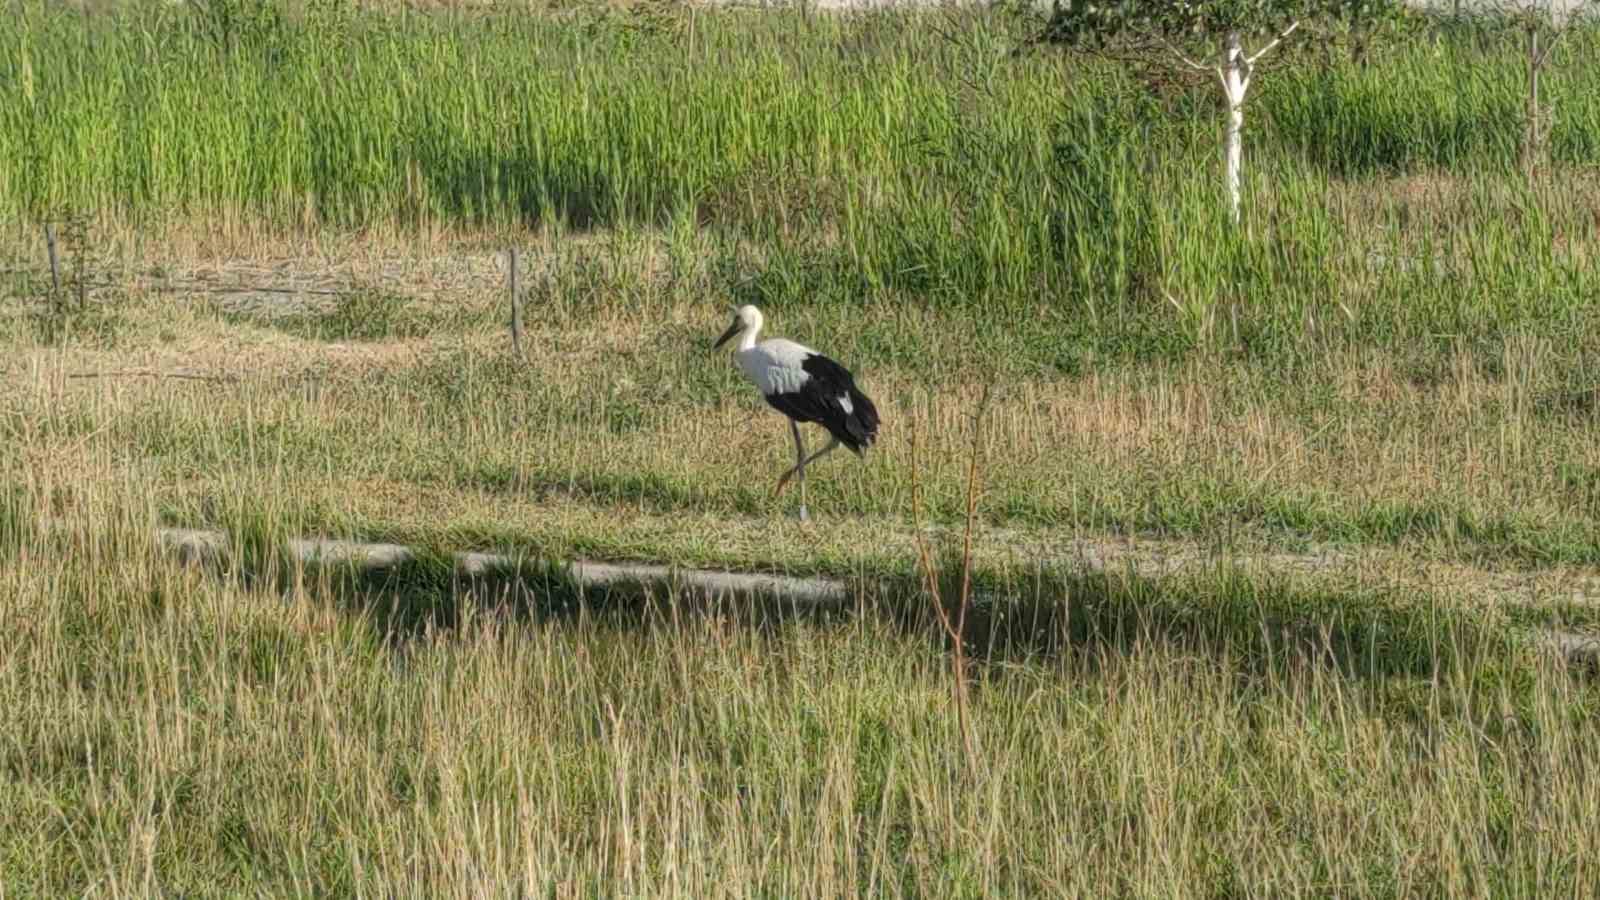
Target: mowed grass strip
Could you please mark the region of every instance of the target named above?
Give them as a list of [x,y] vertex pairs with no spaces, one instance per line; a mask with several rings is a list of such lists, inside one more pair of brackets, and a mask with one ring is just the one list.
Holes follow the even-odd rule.
[[[994,388],[976,445],[983,464],[982,527],[1025,532],[1028,547],[1060,547],[1076,536],[1178,538],[1213,546],[1395,548],[1434,561],[1538,567],[1600,560],[1594,513],[1600,477],[1588,344],[1534,331],[1503,333],[1495,344],[1453,337],[1406,348],[1306,337],[1297,356],[1261,358],[1223,346],[1170,359],[1102,358],[1084,372],[1047,367],[1049,323],[942,310],[769,304],[774,332],[822,347],[854,369],[886,415],[883,441],[866,460],[830,459],[810,479],[814,504],[832,523],[807,540],[713,541],[645,525],[681,516],[721,535],[716,519],[780,523],[793,501],[771,495],[790,450],[785,426],[709,345],[725,316],[713,250],[678,269],[672,235],[591,237],[525,253],[528,359],[512,360],[504,331],[503,259],[456,244],[416,247],[401,240],[308,277],[309,261],[274,283],[271,257],[235,261],[241,275],[194,276],[208,264],[147,248],[101,268],[116,283],[56,338],[40,329],[46,305],[22,302],[8,322],[17,351],[7,373],[12,478],[71,485],[80,467],[154,486],[171,524],[228,525],[220,511],[248,503],[294,509],[307,530],[458,546],[524,544],[546,553],[685,559],[827,572],[877,557],[855,529],[911,533],[911,471],[919,469],[926,523],[948,528],[962,518],[972,426],[983,384]],[[196,292],[197,285],[321,284],[308,296]],[[1017,340],[986,353],[980,334]],[[562,542],[563,526],[589,522]]]

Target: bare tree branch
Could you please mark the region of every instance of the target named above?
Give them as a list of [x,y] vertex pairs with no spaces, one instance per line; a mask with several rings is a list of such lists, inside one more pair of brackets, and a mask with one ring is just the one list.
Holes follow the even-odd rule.
[[1559,44],[1564,37],[1568,34],[1571,29],[1570,23],[1567,25],[1556,29],[1549,43],[1537,56],[1534,61],[1535,67],[1543,67],[1549,55]]
[[1297,29],[1300,24],[1300,20],[1296,20],[1277,35],[1267,44],[1245,59],[1245,63],[1252,66],[1259,59],[1274,48]]
[[1207,66],[1191,59],[1180,49],[1158,32],[1150,32],[1160,44],[1188,67],[1194,70],[1204,72],[1216,72],[1220,75],[1221,70],[1219,66]]

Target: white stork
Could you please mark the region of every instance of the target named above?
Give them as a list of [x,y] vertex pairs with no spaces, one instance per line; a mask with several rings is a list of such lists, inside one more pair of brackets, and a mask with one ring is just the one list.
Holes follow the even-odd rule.
[[[857,388],[850,372],[835,361],[806,346],[782,338],[756,342],[764,321],[761,312],[749,304],[736,309],[734,322],[713,345],[718,348],[735,336],[739,337],[734,356],[744,376],[759,389],[768,404],[789,418],[796,449],[796,464],[779,479],[776,491],[780,495],[790,478],[797,475],[801,494],[799,519],[808,520],[805,492],[805,467],[843,444],[860,457],[875,440],[880,419],[872,401]],[[807,458],[799,425],[810,421],[821,425],[832,435],[828,445]]]

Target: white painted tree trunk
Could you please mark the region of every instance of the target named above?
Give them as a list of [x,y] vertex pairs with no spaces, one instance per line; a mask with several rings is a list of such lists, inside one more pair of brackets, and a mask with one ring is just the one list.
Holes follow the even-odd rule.
[[1186,56],[1182,50],[1157,33],[1156,38],[1186,66],[1193,70],[1212,73],[1217,77],[1224,91],[1228,107],[1228,118],[1224,138],[1225,179],[1228,192],[1232,219],[1236,225],[1241,218],[1242,132],[1244,117],[1244,105],[1255,61],[1272,50],[1297,29],[1300,23],[1296,19],[1253,55],[1246,56],[1238,30],[1229,32],[1224,41],[1222,58],[1219,64],[1205,65]]
[[1233,222],[1238,223],[1241,213],[1242,131],[1244,116],[1244,104],[1250,76],[1249,65],[1243,51],[1239,34],[1235,31],[1228,34],[1224,46],[1222,70],[1222,82],[1228,106],[1228,115],[1224,143],[1225,177]]

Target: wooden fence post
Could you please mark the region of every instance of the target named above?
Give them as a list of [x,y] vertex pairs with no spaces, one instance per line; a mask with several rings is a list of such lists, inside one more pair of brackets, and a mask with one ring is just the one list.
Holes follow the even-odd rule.
[[518,294],[518,279],[517,250],[513,246],[508,252],[509,283],[510,293],[510,327],[513,353],[520,359],[524,358],[522,348],[522,333],[521,306]]

